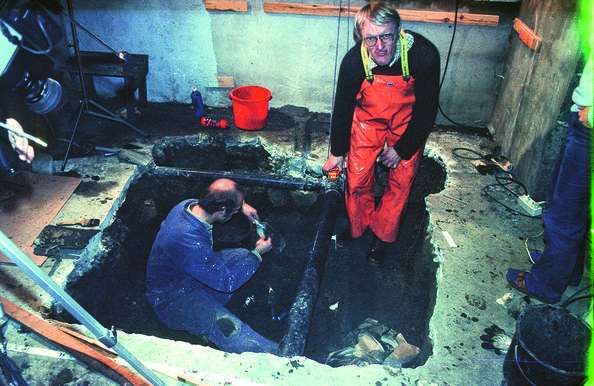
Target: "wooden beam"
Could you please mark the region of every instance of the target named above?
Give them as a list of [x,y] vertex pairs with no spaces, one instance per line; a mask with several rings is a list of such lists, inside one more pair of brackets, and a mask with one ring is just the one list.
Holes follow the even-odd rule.
[[538,51],[542,42],[542,38],[537,34],[521,20],[519,18],[515,18],[513,22],[513,28],[518,34],[519,39],[532,51]]
[[204,3],[207,10],[214,11],[225,11],[244,12],[248,11],[248,0],[204,0]]
[[349,8],[345,6],[341,7],[333,5],[312,4],[294,3],[273,2],[265,1],[263,7],[265,12],[272,13],[279,13],[298,14],[320,16],[339,16],[339,9],[342,16],[354,16],[357,11],[360,7],[352,6]]
[[572,86],[578,61],[580,57],[579,34],[575,22],[576,2],[564,0],[523,0],[518,17],[543,40],[537,53],[526,48],[523,42],[514,37],[507,51],[506,69],[488,127],[502,151],[514,165],[514,177],[523,182],[531,197],[539,200],[546,198],[548,185],[542,181],[548,181],[553,173],[562,143],[560,141],[563,123],[558,123],[567,106],[571,105]]
[[234,88],[235,86],[235,82],[233,76],[222,75],[218,75],[217,77],[218,83],[218,87],[225,88]]
[[80,355],[84,358],[96,361],[108,368],[102,374],[113,378],[113,371],[122,378],[135,386],[150,386],[151,384],[139,375],[122,365],[116,362],[113,358],[106,356],[103,352],[98,350],[93,346],[70,335],[62,331],[57,327],[20,307],[6,298],[0,296],[0,300],[7,315],[35,333],[75,354]]
[[[454,23],[455,12],[430,11],[406,9],[399,9],[398,11],[402,20],[409,21],[436,23]],[[458,24],[470,25],[493,26],[497,26],[499,22],[499,16],[492,14],[479,14],[458,12]]]
[[[331,5],[292,3],[264,1],[264,11],[270,13],[280,13],[297,14],[321,16],[340,16],[354,16],[360,7],[359,6],[343,7]],[[409,21],[436,23],[453,23],[455,12],[450,12],[423,10],[405,9],[399,9],[398,11],[402,20]],[[468,25],[497,26],[499,22],[499,16],[492,14],[481,14],[458,12],[458,23]]]

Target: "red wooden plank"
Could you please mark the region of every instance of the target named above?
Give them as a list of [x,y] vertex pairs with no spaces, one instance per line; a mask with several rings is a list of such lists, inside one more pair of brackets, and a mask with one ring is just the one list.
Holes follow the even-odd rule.
[[519,39],[532,51],[536,51],[539,49],[542,42],[542,38],[534,31],[529,27],[521,20],[519,18],[515,18],[513,22],[513,28],[518,34]]
[[204,0],[204,3],[207,10],[214,11],[224,11],[247,12],[248,10],[248,4],[247,0]]
[[[344,16],[353,16],[361,6],[342,7],[330,5],[295,3],[274,2],[264,1],[264,12],[275,13],[302,14],[320,16],[338,16],[340,14]],[[399,9],[398,11],[402,20],[409,21],[437,23],[453,23],[455,12],[436,11],[417,9]],[[500,16],[492,14],[483,14],[458,12],[458,23],[468,25],[498,26]]]
[[[4,297],[0,297],[0,301],[2,304],[6,313],[11,317],[34,332],[68,350],[82,355],[90,359],[97,361],[135,386],[150,386],[150,383],[140,376],[126,367],[117,363],[114,359],[107,356],[101,351],[97,350],[94,346],[78,339],[62,331],[57,327],[16,305]],[[111,373],[105,373],[105,375],[111,375]]]

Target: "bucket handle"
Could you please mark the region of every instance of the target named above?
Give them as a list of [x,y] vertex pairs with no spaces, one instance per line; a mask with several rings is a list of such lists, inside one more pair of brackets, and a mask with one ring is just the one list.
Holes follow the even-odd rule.
[[524,372],[519,362],[518,355],[518,344],[516,343],[514,347],[514,359],[516,366],[526,381],[532,386],[537,386],[536,384],[532,382]]

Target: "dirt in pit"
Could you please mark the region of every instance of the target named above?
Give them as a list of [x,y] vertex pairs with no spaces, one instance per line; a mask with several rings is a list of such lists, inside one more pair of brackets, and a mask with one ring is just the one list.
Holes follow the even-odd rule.
[[[423,197],[443,189],[445,177],[442,167],[431,159],[424,159],[415,183],[398,241],[389,247],[384,264],[375,268],[366,263],[366,254],[371,237],[368,233],[360,239],[349,242],[340,248],[331,247],[305,353],[309,357],[322,361],[328,353],[344,347],[344,338],[366,318],[373,318],[404,335],[409,342],[421,348],[421,354],[413,365],[422,365],[430,355],[432,349],[428,337],[428,324],[434,305],[436,269],[426,231],[428,219]],[[158,321],[144,298],[144,280],[147,257],[160,223],[174,205],[187,198],[201,196],[207,184],[181,177],[158,177],[147,174],[132,185],[113,225],[106,231],[105,240],[111,251],[92,270],[68,285],[68,291],[102,323],[132,333],[137,333],[207,345],[205,340],[187,333],[169,330]],[[279,195],[287,196],[289,192],[276,190],[272,194],[264,188],[246,188],[247,200],[258,209],[261,217],[283,236],[287,244],[283,252],[265,255],[264,263],[252,279],[235,293],[228,307],[257,331],[274,340],[280,340],[286,330],[287,319],[281,317],[289,309],[302,275],[305,260],[311,246],[319,212],[319,201],[308,208],[298,207],[291,203],[291,199],[278,200]],[[340,233],[346,226],[346,218],[342,210],[337,220],[336,232]],[[276,208],[269,199],[270,195],[277,197],[276,202],[285,204]],[[378,181],[385,180],[385,174],[379,173]]]

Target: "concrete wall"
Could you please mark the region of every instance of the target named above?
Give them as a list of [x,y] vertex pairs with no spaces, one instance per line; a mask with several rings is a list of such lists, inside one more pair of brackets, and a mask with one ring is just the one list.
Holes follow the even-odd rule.
[[576,80],[576,68],[580,56],[579,39],[576,21],[576,0],[551,0],[544,2],[537,0],[526,0],[522,3],[520,17],[527,25],[534,26],[536,32],[542,39],[542,45],[537,52],[531,51],[518,40],[514,41],[511,47],[502,88],[502,97],[497,100],[489,127],[497,142],[501,145],[502,151],[514,165],[514,176],[524,183],[532,197],[538,200],[546,199],[550,181],[563,141],[564,134],[566,130],[563,116],[570,109],[572,89],[569,85]]
[[[313,111],[329,112],[332,104],[335,64],[353,44],[352,36],[352,20],[342,18],[340,31],[338,27],[338,18],[263,13],[261,0],[251,1],[248,13],[207,12],[201,0],[158,0],[98,1],[75,2],[78,20],[114,48],[149,55],[148,100],[159,102],[172,101],[188,103],[191,86],[198,85],[209,105],[228,105],[227,90],[218,88],[217,75],[229,75],[234,77],[237,85],[260,84],[270,88],[273,94],[272,107],[290,104],[306,107]],[[450,117],[462,123],[477,126],[486,125],[496,100],[499,82],[507,52],[511,30],[511,15],[504,15],[498,27],[459,26],[442,95],[442,107]],[[404,27],[426,35],[441,51],[443,68],[452,31],[451,25],[404,22]],[[97,44],[81,34],[82,49],[101,49]],[[337,53],[337,30],[340,34]]]

